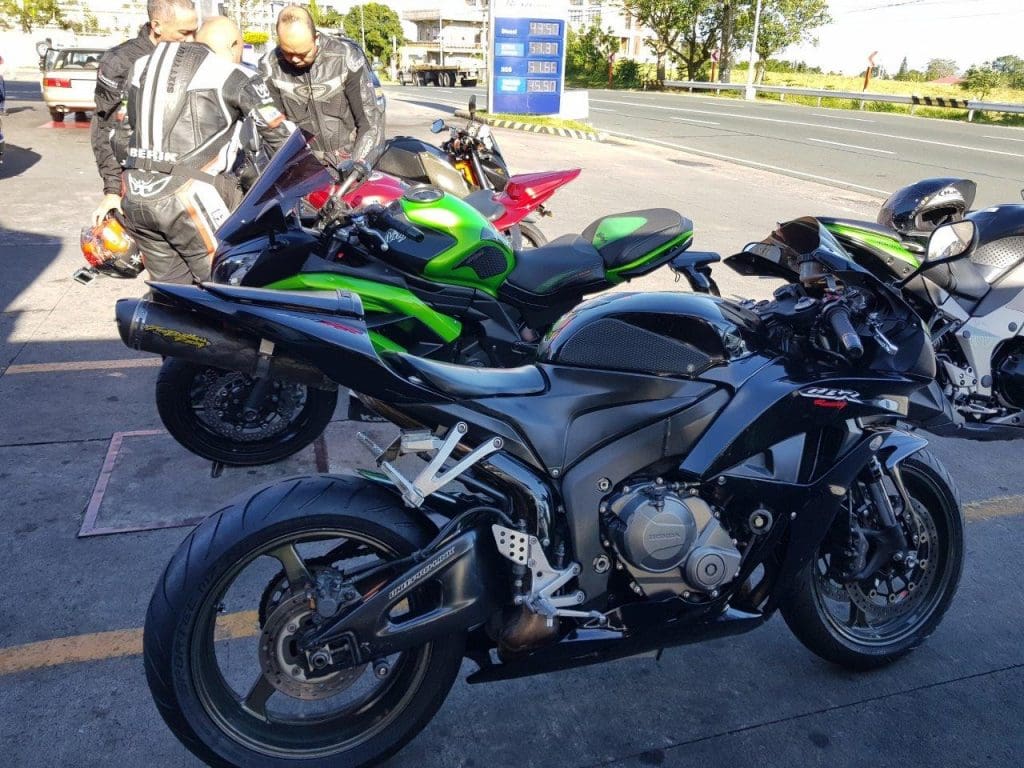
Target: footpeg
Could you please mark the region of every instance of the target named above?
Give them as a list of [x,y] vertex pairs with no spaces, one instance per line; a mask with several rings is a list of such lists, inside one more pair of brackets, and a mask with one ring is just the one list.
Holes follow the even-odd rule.
[[499,554],[516,564],[528,566],[531,576],[530,594],[524,598],[517,598],[518,604],[525,604],[531,611],[549,618],[557,616],[590,617],[589,613],[569,610],[569,606],[577,606],[585,601],[585,593],[578,590],[568,594],[555,596],[554,594],[573,578],[581,574],[580,564],[574,563],[563,569],[556,569],[550,565],[543,547],[535,536],[499,525],[494,523],[492,530]]

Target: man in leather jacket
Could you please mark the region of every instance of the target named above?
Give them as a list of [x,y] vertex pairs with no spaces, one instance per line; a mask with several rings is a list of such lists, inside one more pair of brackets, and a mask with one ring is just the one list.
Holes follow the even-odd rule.
[[111,140],[113,133],[123,131],[125,115],[123,105],[133,65],[139,58],[150,55],[157,43],[192,40],[198,21],[192,0],[149,0],[147,6],[149,21],[140,31],[138,36],[106,51],[100,58],[95,91],[95,106],[91,127],[91,143],[103,186],[104,197],[93,213],[94,223],[99,223],[110,210],[120,210],[122,190],[122,157],[116,157]]
[[160,43],[149,57],[136,62],[128,94],[128,118],[132,130],[125,163],[126,192],[123,202],[124,218],[143,255],[144,263],[153,280],[184,283],[210,279],[210,259],[216,247],[215,232],[237,202],[237,179],[227,174],[239,151],[238,135],[242,120],[251,119],[265,147],[272,154],[286,141],[291,128],[274,104],[262,79],[241,67],[242,37],[234,22],[222,17],[208,18],[192,43]]
[[280,12],[277,23],[278,46],[261,59],[259,69],[277,106],[289,119],[314,136],[312,151],[327,167],[335,168],[343,160],[350,159],[372,163],[384,138],[384,113],[377,103],[365,55],[356,44],[318,33],[307,10],[297,6],[287,6]]

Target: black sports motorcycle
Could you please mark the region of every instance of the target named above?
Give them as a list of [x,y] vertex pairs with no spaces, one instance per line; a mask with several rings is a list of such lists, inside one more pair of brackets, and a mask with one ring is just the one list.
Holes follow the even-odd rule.
[[[466,655],[478,665],[469,683],[500,680],[594,663],[754,629],[779,609],[793,632],[810,650],[838,664],[861,670],[885,665],[917,647],[937,626],[958,587],[964,551],[964,523],[954,484],[921,438],[894,429],[896,418],[949,418],[935,377],[935,357],[922,324],[899,296],[851,261],[826,231],[806,219],[780,232],[775,246],[731,257],[764,274],[795,261],[802,280],[779,289],[773,302],[739,304],[691,293],[621,294],[591,300],[564,317],[545,339],[536,364],[510,369],[467,368],[399,353],[375,353],[355,295],[291,293],[241,287],[152,285],[155,299],[118,302],[118,328],[128,345],[146,350],[155,336],[256,356],[270,347],[295,377],[329,376],[360,391],[404,431],[385,449],[364,438],[380,469],[351,477],[312,475],[271,484],[217,512],[192,532],[170,562],[153,595],[145,625],[145,668],[153,696],[169,728],[198,757],[218,766],[370,765],[401,749],[438,711]],[[408,453],[426,460],[414,477],[399,459]]]

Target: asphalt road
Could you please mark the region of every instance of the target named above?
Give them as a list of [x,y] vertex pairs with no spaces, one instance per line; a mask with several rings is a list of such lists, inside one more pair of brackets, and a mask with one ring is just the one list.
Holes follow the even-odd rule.
[[[83,288],[69,278],[79,264],[78,232],[101,193],[84,129],[71,122],[53,129],[40,103],[10,103],[13,114],[4,119],[9,154],[0,169],[0,563],[0,740],[3,765],[19,768],[198,765],[161,722],[150,700],[136,647],[152,587],[186,530],[162,527],[213,511],[226,499],[262,481],[315,468],[311,450],[273,468],[229,471],[213,481],[206,466],[163,434],[152,400],[156,371],[152,356],[133,354],[120,343],[111,320],[114,300],[143,293],[142,283],[104,280]],[[1019,445],[934,441],[932,446],[958,482],[969,515],[967,565],[960,590],[943,624],[921,649],[899,664],[866,676],[842,672],[809,655],[778,620],[750,635],[667,651],[660,661],[637,659],[483,687],[459,682],[429,728],[388,764],[394,768],[652,766],[829,766],[1018,766],[1024,746],[1024,654],[1020,641],[1024,613],[1016,564],[1024,560],[1024,488]],[[624,209],[665,206],[681,209],[697,223],[696,248],[730,251],[809,207],[863,217],[878,204],[868,195],[657,147],[605,145],[497,130],[515,170],[544,170],[572,163],[584,169],[579,179],[550,201],[556,216],[541,225],[549,237],[580,230],[595,217]],[[340,410],[328,433],[328,465],[332,471],[366,463]],[[424,136],[436,110],[395,103],[388,114],[392,131]],[[763,296],[772,286],[716,272],[726,292]],[[658,273],[627,289],[678,290],[670,275]]]
[[[687,94],[592,90],[588,93],[592,125],[611,136],[635,139],[843,187],[882,197],[906,184],[922,178],[947,175],[970,178],[979,183],[978,205],[1019,200],[1024,182],[1024,129],[881,113],[819,108],[762,101],[748,102],[739,99]],[[487,100],[483,89],[416,87],[388,87],[390,97],[425,102],[435,101],[447,107],[465,106],[469,92],[476,92],[481,106]]]

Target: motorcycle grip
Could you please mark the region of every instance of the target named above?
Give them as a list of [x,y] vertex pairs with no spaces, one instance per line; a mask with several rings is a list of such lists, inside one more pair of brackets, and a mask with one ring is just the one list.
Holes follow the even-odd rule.
[[827,317],[832,328],[835,333],[840,345],[848,357],[852,359],[859,359],[863,354],[864,348],[860,338],[853,326],[847,309],[842,306],[836,306],[828,313]]

